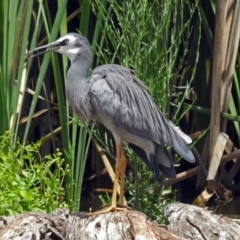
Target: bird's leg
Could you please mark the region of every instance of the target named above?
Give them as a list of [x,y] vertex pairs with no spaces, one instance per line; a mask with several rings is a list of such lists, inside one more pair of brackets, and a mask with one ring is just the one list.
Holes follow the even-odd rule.
[[127,164],[127,160],[124,149],[123,145],[121,143],[120,152],[121,157],[120,159],[121,163],[120,180],[120,191],[119,202],[120,206],[127,207],[127,204],[125,199],[124,198],[124,184],[125,172]]
[[116,154],[117,160],[116,158],[115,172],[115,176],[113,188],[112,199],[111,207],[114,208],[116,208],[117,196],[117,194],[118,182],[121,171],[121,167],[120,163],[121,159],[121,145],[116,145]]
[[[93,213],[88,214],[88,216],[99,214],[107,213],[113,211],[118,211],[127,210],[125,206],[127,205],[125,203],[122,199],[123,204],[125,208],[117,207],[117,195],[118,183],[120,175],[120,174],[124,177],[125,170],[126,166],[126,156],[124,160],[122,160],[121,153],[121,148],[123,149],[122,145],[116,145],[116,151],[117,159],[115,167],[115,175],[113,189],[112,197],[112,201],[110,206],[102,209]],[[123,178],[123,183],[121,179],[121,183],[120,202],[122,198],[123,199],[124,187],[124,180]],[[124,164],[121,163],[123,162]],[[124,155],[125,157],[125,154]],[[122,194],[122,197],[121,196]]]

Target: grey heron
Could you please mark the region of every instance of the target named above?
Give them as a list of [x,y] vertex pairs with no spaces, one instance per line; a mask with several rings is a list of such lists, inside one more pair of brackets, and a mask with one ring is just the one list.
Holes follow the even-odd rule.
[[94,69],[88,78],[87,74],[92,62],[93,57],[88,39],[83,36],[76,33],[70,33],[61,37],[56,41],[29,51],[29,54],[46,48],[46,51],[41,51],[30,57],[33,57],[51,51],[65,54],[69,59],[71,64],[67,74],[66,91],[66,97],[70,105],[81,121],[87,122],[92,121],[100,122],[108,129],[112,132],[116,146],[115,180],[114,180],[111,206],[101,212],[106,212],[120,210],[117,204],[117,189],[120,178],[120,192],[119,201],[120,205],[127,206],[124,200],[124,179],[127,162],[123,144],[128,144],[142,159],[153,173],[155,178],[160,182],[162,182],[161,172],[170,178],[175,178],[176,174],[172,157],[167,148],[170,147],[183,158],[191,163],[195,163],[195,158],[191,150],[188,145],[191,141],[189,137],[185,134],[164,116],[155,104],[143,83],[134,75],[133,71],[123,66],[112,64],[103,65]]

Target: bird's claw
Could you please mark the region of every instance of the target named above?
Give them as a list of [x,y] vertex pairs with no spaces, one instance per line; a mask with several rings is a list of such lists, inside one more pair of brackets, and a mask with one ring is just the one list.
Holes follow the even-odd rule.
[[122,204],[118,204],[115,206],[111,204],[109,207],[105,205],[104,204],[103,208],[95,212],[87,214],[87,216],[90,216],[103,214],[111,212],[120,211],[127,211],[132,210],[131,208],[126,205]]

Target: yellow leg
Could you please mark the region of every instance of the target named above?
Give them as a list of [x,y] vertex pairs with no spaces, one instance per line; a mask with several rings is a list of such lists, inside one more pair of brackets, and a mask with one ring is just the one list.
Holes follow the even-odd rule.
[[116,152],[117,158],[115,168],[115,176],[113,188],[112,199],[111,208],[112,206],[113,210],[116,208],[117,200],[117,194],[118,182],[121,171],[121,163],[120,165],[121,159],[121,145],[117,145],[116,148]]
[[121,156],[121,170],[120,174],[121,180],[120,185],[120,189],[119,204],[124,207],[127,207],[127,204],[124,198],[124,184],[125,172],[127,164],[127,160],[123,146],[122,144],[120,150]]
[[[112,199],[111,205],[109,207],[105,208],[93,213],[87,214],[90,215],[106,213],[113,211],[118,211],[127,210],[127,205],[124,199],[124,181],[125,171],[127,163],[127,161],[122,144],[120,145],[116,145],[116,151],[117,159],[115,167],[115,176],[113,188]],[[119,202],[121,206],[122,207],[117,207],[117,191],[119,178],[121,175],[120,191],[120,195]]]

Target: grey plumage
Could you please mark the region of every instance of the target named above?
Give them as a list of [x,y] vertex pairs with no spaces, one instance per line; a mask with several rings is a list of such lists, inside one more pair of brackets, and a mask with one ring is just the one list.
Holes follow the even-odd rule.
[[[166,145],[171,146],[177,153],[190,162],[194,162],[194,157],[187,144],[181,136],[177,134],[175,130],[155,105],[147,91],[139,79],[134,76],[129,69],[116,65],[104,65],[94,69],[88,83],[92,86],[90,91],[94,116],[114,133],[121,136],[121,140],[137,146],[130,145],[135,151],[145,162],[153,172],[157,180],[162,181],[159,172],[159,168],[168,177],[174,178],[176,175],[171,156],[166,149]],[[144,149],[144,145],[146,144],[146,140],[150,140],[149,147]],[[146,155],[141,154],[137,147],[145,150]],[[147,163],[148,158],[149,164]]]
[[[131,148],[138,154],[153,172],[156,179],[161,182],[161,170],[167,177],[174,178],[176,175],[172,158],[166,147],[170,146],[178,154],[191,163],[195,162],[195,158],[186,141],[181,135],[181,131],[168,121],[157,107],[142,82],[135,76],[131,70],[122,66],[111,64],[101,66],[94,69],[88,79],[87,74],[92,61],[92,55],[88,41],[85,37],[75,33],[71,33],[64,36],[55,42],[46,46],[54,47],[54,51],[65,54],[69,57],[71,64],[67,75],[66,92],[67,100],[74,111],[82,121],[95,121],[100,122],[106,126],[112,133],[118,146],[123,142],[128,143]],[[44,47],[41,47],[33,50],[34,51]]]

